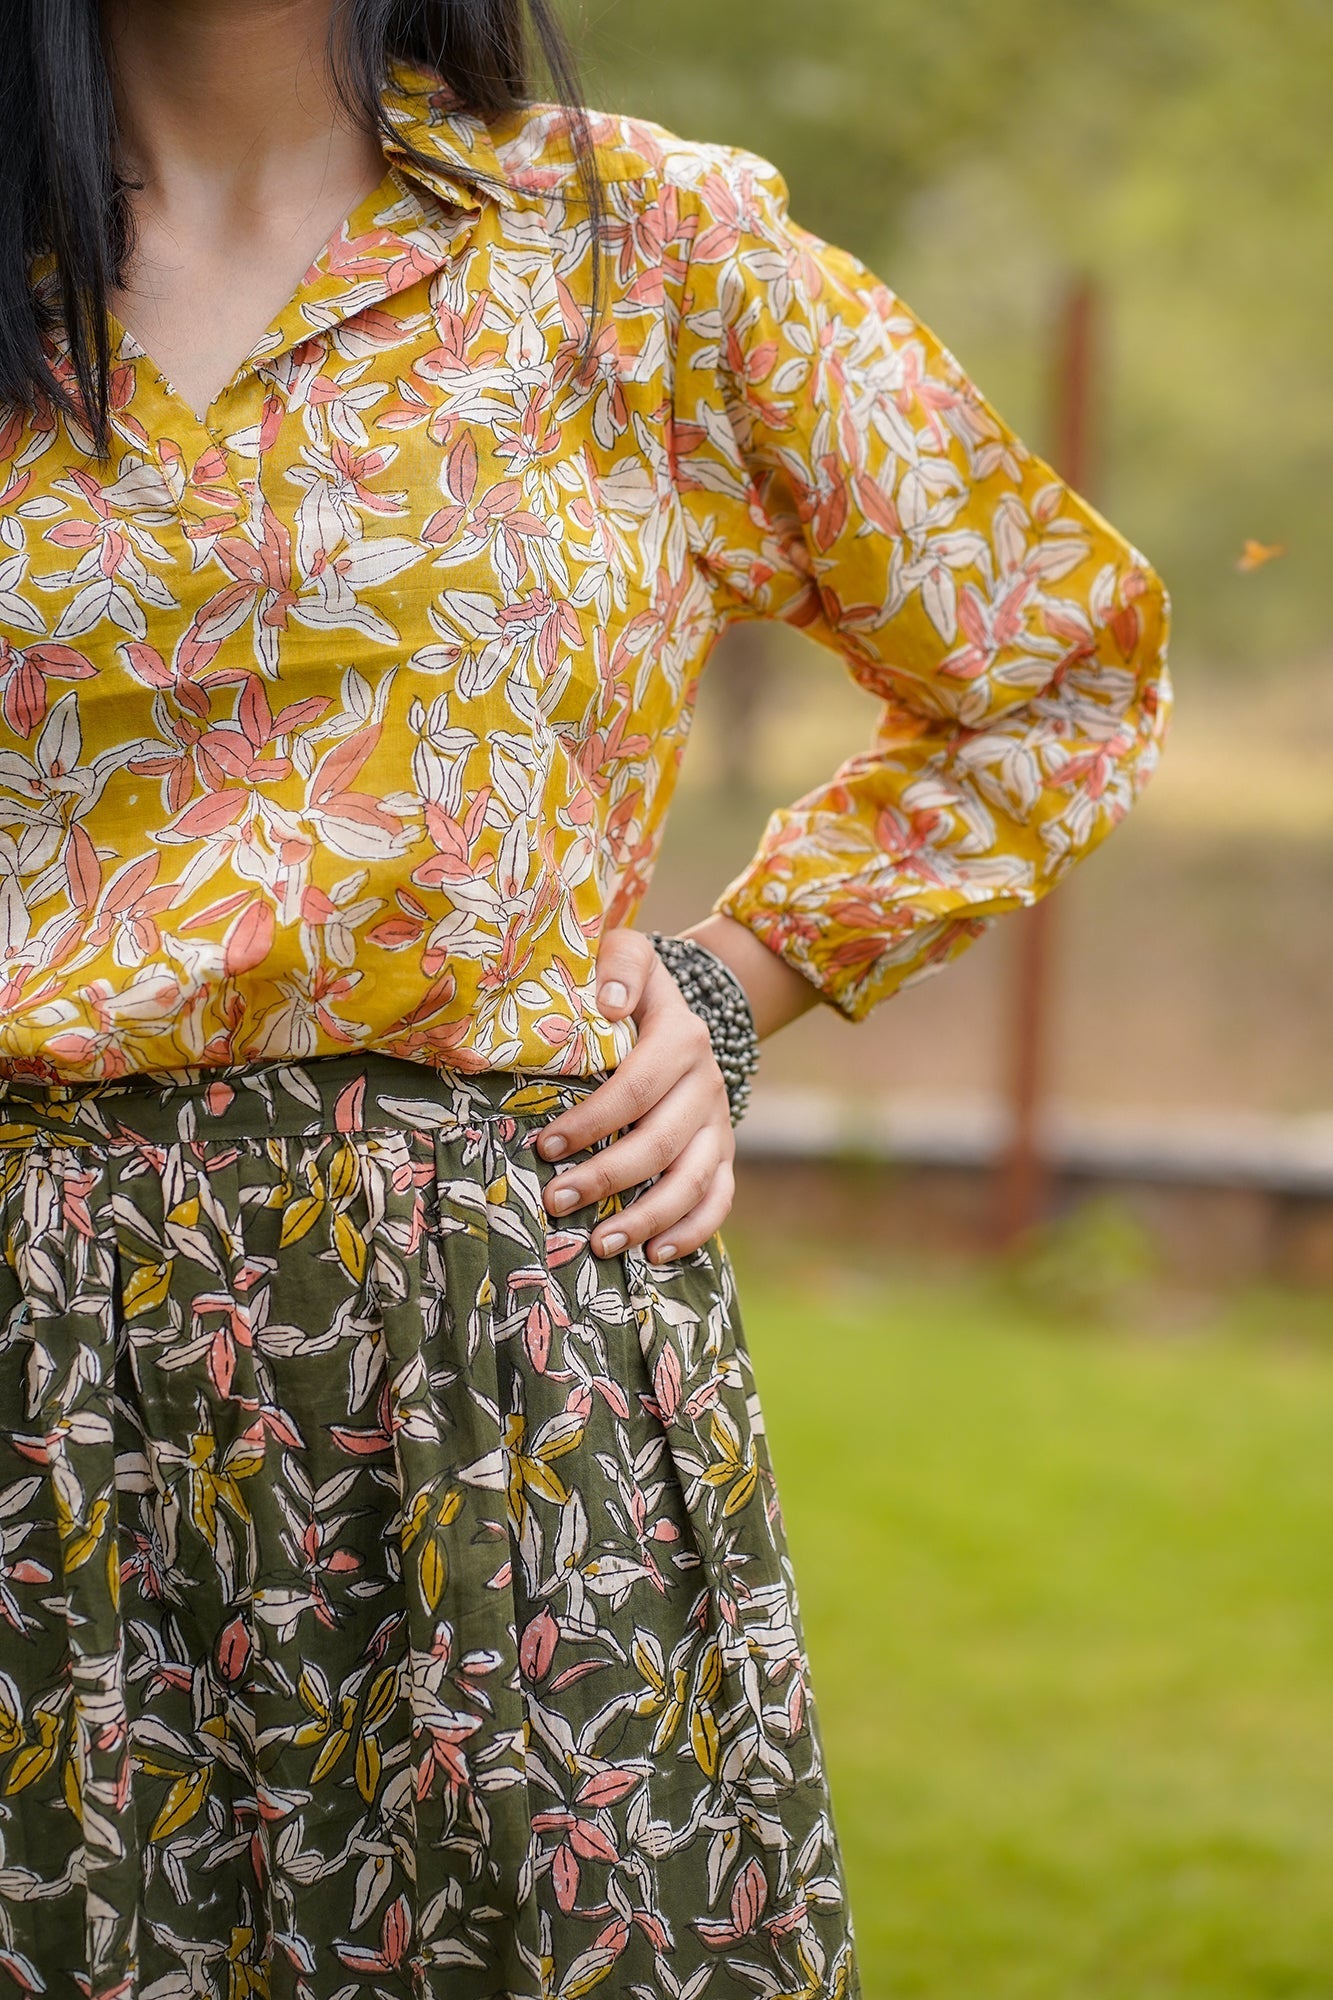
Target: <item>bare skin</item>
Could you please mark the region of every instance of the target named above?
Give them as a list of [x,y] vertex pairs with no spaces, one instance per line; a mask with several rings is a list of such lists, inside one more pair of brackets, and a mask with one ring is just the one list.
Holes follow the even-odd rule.
[[125,167],[143,189],[134,199],[137,250],[127,289],[113,296],[111,308],[198,417],[204,416],[343,219],[384,177],[385,163],[376,137],[349,125],[331,94],[324,58],[331,0],[106,0],[103,18],[112,62]]
[[[685,1004],[676,983],[643,934],[623,926],[606,933],[597,955],[598,1004],[611,1020],[633,1017],[639,1032],[635,1047],[600,1088],[550,1124],[538,1148],[552,1158],[551,1135],[564,1153],[635,1122],[625,1136],[559,1177],[546,1194],[552,1208],[566,1179],[578,1190],[569,1208],[659,1174],[654,1186],[593,1233],[597,1254],[613,1254],[627,1243],[643,1244],[650,1259],[667,1262],[703,1244],[725,1219],[734,1198],[734,1137],[726,1091],[702,1021]],[[734,919],[714,913],[683,932],[704,944],[735,972],[746,992],[761,1040],[817,1004],[816,989]]]
[[[342,220],[384,177],[379,140],[347,123],[331,90],[324,58],[333,0],[104,0],[104,24],[112,63],[125,164],[143,191],[134,197],[137,253],[111,308],[198,418],[204,417]],[[623,926],[604,934],[597,958],[598,1005],[608,1019],[635,1022],[636,1045],[606,1082],[545,1128],[538,1147],[549,1160],[568,1157],[617,1132],[623,1137],[551,1178],[545,1202],[554,1216],[658,1175],[651,1189],[595,1229],[592,1247],[603,1256],[637,1244],[659,1262],[697,1249],[722,1223],[734,1198],[734,1141],[725,1091],[705,1030],[643,934]],[[746,990],[762,1039],[817,1004],[816,990],[740,923],[714,913],[687,930],[733,969]]]

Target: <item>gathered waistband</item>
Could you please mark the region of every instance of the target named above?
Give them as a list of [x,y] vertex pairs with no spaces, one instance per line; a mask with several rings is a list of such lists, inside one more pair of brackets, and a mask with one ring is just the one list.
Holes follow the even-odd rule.
[[491,1121],[545,1122],[598,1087],[608,1071],[566,1077],[502,1070],[438,1070],[398,1058],[371,1053],[319,1057],[311,1060],[133,1075],[113,1080],[53,1084],[26,1077],[0,1076],[0,1148],[28,1145],[40,1137],[73,1146],[98,1146],[123,1140],[162,1144],[197,1141],[263,1139],[274,1136],[404,1130],[458,1133]]

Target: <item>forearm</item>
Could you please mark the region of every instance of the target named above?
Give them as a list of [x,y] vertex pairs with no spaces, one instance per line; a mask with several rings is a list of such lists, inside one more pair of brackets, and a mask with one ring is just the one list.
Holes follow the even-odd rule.
[[757,1033],[762,1040],[819,1003],[819,992],[808,980],[767,947],[746,926],[726,915],[715,913],[688,927],[681,935],[696,939],[726,964],[741,981],[753,1011]]

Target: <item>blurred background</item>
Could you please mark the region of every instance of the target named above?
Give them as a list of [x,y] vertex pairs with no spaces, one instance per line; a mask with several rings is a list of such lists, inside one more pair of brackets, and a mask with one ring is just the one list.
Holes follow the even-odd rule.
[[[1032,918],[1009,918],[951,969],[852,1027],[823,1007],[766,1046],[729,1229],[794,1546],[862,1941],[867,2000],[1326,2000],[1333,1991],[1333,1032],[1333,255],[1333,5],[1306,0],[590,0],[582,35],[590,101],[763,153],[784,171],[798,221],[857,252],[915,307],[1029,444],[1059,462],[1162,571],[1174,596],[1177,712],[1161,773],[1124,829]],[[751,627],[713,656],[659,874],[639,922],[674,929],[697,918],[752,852],[766,815],[868,741],[875,713],[837,659],[787,631]]]

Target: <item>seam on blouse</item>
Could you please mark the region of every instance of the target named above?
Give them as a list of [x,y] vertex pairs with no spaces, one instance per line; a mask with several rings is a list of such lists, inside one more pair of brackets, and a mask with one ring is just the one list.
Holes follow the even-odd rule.
[[[680,283],[674,339],[670,347],[671,376],[670,401],[672,483],[681,509],[687,542],[695,565],[702,570],[701,543],[677,480],[678,462],[676,435],[680,420],[681,363],[687,301],[691,287],[694,248],[702,218],[702,204],[696,191],[691,189],[696,227],[691,233]],[[661,181],[658,188],[659,205],[666,191],[666,182]],[[666,262],[667,246],[664,242],[660,255],[662,266]],[[664,285],[663,298],[668,296]]]
[[[758,615],[754,608],[707,558],[684,491],[677,482],[678,457],[675,432],[680,421],[681,358],[687,299],[691,288],[694,246],[705,218],[702,200],[697,188],[681,185],[659,175],[659,191],[671,187],[680,196],[689,195],[696,224],[689,240],[689,248],[681,281],[675,338],[671,348],[671,444],[673,487],[681,513],[692,562],[727,624]],[[737,456],[745,463],[737,441]]]

